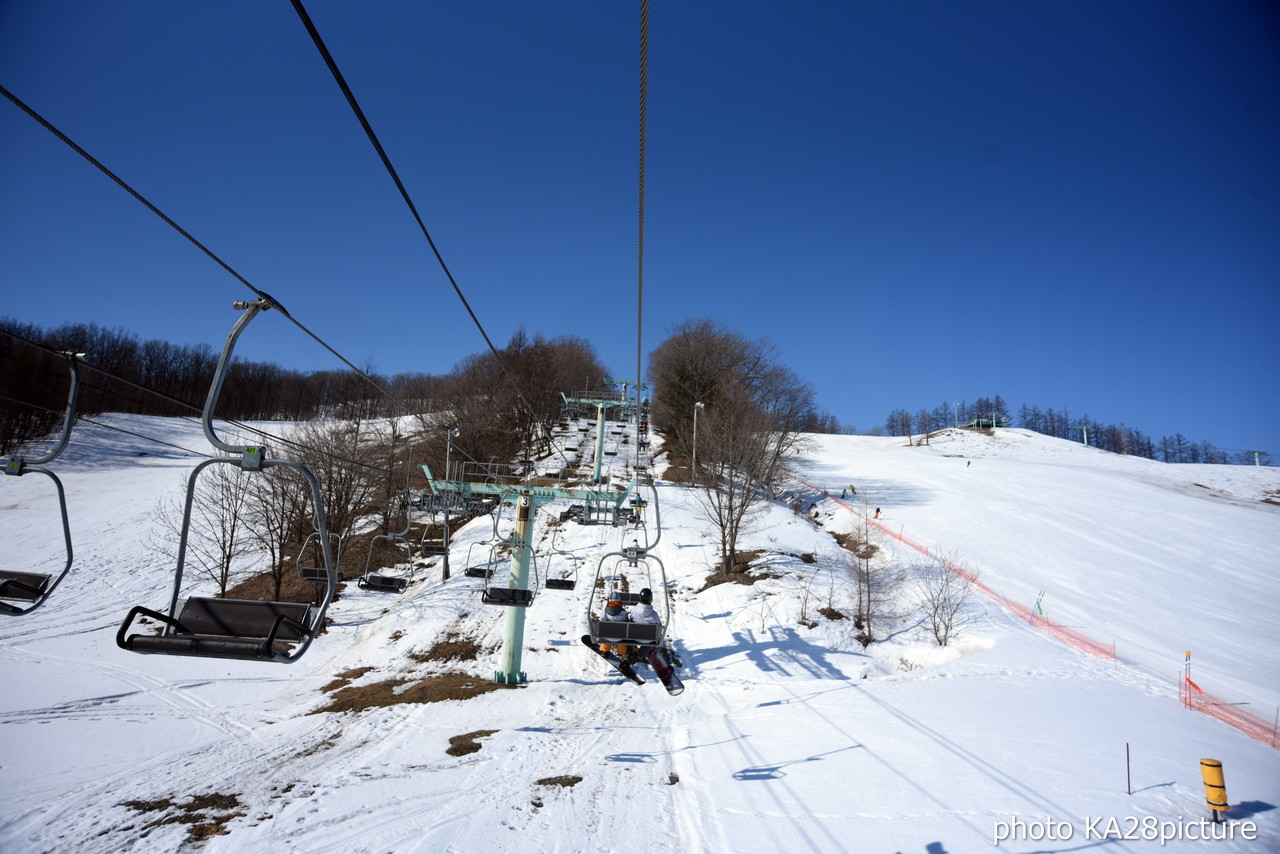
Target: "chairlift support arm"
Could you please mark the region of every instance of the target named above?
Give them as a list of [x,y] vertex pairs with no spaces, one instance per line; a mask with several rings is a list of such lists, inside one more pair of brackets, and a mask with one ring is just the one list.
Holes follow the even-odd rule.
[[66,558],[62,568],[56,576],[50,574],[0,571],[0,599],[29,603],[25,607],[0,601],[0,616],[18,616],[29,613],[43,604],[68,574],[74,562],[74,554],[64,487],[55,472],[42,467],[55,460],[67,446],[75,418],[79,387],[79,361],[85,354],[65,352],[71,377],[62,429],[53,447],[38,457],[28,458],[14,455],[4,463],[4,472],[8,475],[20,477],[28,473],[38,473],[50,478],[56,490]]
[[[228,336],[219,359],[202,414],[205,435],[215,447],[233,456],[212,458],[196,465],[188,479],[173,587],[167,612],[159,618],[164,627],[160,636],[127,632],[137,616],[155,616],[159,613],[139,606],[131,610],[117,633],[117,643],[121,648],[137,652],[293,663],[304,654],[324,624],[325,615],[336,591],[337,576],[324,510],[322,491],[314,474],[300,462],[282,459],[268,459],[264,448],[252,445],[234,446],[220,440],[212,424],[215,408],[230,364],[236,341],[250,321],[260,312],[275,306],[269,299],[233,304],[242,313]],[[315,609],[295,603],[260,601],[241,601],[190,597],[179,614],[178,603],[181,593],[196,484],[201,473],[211,465],[237,465],[244,471],[260,471],[273,466],[285,466],[302,474],[310,488],[314,511],[314,529],[319,538],[325,573],[321,604]],[[277,638],[296,644],[292,651],[276,645]],[[283,628],[297,628],[296,639],[292,630],[287,638],[280,637]],[[199,626],[192,625],[199,616]]]

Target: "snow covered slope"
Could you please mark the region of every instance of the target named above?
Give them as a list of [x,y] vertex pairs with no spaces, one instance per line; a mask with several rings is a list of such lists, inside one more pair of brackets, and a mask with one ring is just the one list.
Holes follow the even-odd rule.
[[[422,571],[403,597],[348,588],[330,612],[335,623],[293,666],[132,655],[115,648],[114,634],[128,607],[166,601],[171,568],[145,547],[156,499],[177,487],[194,456],[82,424],[57,467],[68,489],[77,565],[54,599],[27,618],[0,620],[0,851],[421,852],[965,852],[990,850],[1001,832],[1024,836],[997,846],[1010,851],[1070,851],[1097,845],[1105,831],[1194,836],[1205,813],[1198,767],[1202,756],[1223,760],[1236,837],[1218,850],[1280,851],[1280,753],[1176,702],[1183,651],[1193,649],[1201,685],[1271,715],[1277,700],[1275,556],[1280,508],[1263,502],[1280,488],[1276,469],[1170,466],[1120,458],[1018,431],[938,436],[927,449],[869,437],[818,437],[802,476],[837,493],[850,482],[892,526],[942,552],[953,550],[994,587],[1029,602],[1042,587],[1049,615],[1117,645],[1122,663],[1104,662],[1070,649],[981,598],[971,601],[959,638],[940,651],[911,614],[889,625],[891,637],[863,649],[849,621],[820,616],[819,607],[849,612],[847,561],[830,532],[852,530],[858,519],[828,500],[798,515],[778,504],[760,518],[742,547],[762,550],[756,584],[703,586],[718,555],[692,489],[660,481],[661,556],[673,587],[672,631],[683,659],[686,693],[671,699],[657,683],[628,684],[580,644],[587,590],[542,591],[528,612],[523,666],[531,681],[471,698],[323,713],[341,680],[354,687],[391,683],[407,699],[439,672],[462,671],[485,683],[496,667],[503,614],[478,602],[478,581],[460,575],[469,547],[492,536],[490,520],[481,517],[455,536],[452,580]],[[59,562],[47,482],[26,476],[1,482],[0,527],[8,569],[50,568]],[[583,577],[627,535],[615,529],[565,524],[555,542]],[[112,423],[198,451],[206,447],[196,424],[117,415]],[[1101,850],[1201,851],[1203,845],[1180,837],[1166,844],[1112,839]],[[443,662],[423,654],[445,638],[474,644],[479,657]],[[479,750],[450,756],[450,740],[465,734]],[[881,547],[909,564],[919,557],[886,540]],[[545,552],[553,504],[534,534]],[[1132,749],[1132,795],[1126,794],[1125,745]]]
[[1004,594],[1031,606],[1042,588],[1044,613],[1104,643],[1115,643],[1117,656],[1173,678],[1181,676],[1185,651],[1192,650],[1199,684],[1211,693],[1256,705],[1267,718],[1280,702],[1280,576],[1276,571],[1280,542],[1280,469],[1242,466],[1172,465],[1117,455],[1027,431],[1002,429],[993,434],[947,430],[925,446],[907,447],[905,439],[820,437],[805,479],[838,492],[850,483],[858,488],[857,507],[881,508],[881,522],[981,573],[984,582]]

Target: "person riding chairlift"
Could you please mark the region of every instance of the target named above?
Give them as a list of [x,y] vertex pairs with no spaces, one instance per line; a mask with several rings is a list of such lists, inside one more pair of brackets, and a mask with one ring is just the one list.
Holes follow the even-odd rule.
[[[607,603],[601,619],[602,622],[631,622],[631,617],[619,600],[611,599]],[[625,658],[627,651],[627,645],[602,643],[598,648],[603,652],[612,652],[620,658]]]
[[[633,622],[661,625],[662,621],[652,604],[653,596],[651,589],[643,588],[640,592],[640,603],[632,610],[631,618]],[[665,646],[661,651],[665,653],[667,659],[676,666],[680,666],[680,662],[673,650]],[[638,658],[647,659],[650,653],[659,648],[654,646],[643,646],[638,649]]]

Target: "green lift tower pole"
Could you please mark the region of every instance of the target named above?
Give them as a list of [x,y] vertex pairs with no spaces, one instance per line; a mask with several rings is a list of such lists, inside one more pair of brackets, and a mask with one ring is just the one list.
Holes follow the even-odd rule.
[[[512,556],[509,574],[509,588],[525,590],[529,589],[529,569],[531,561],[533,525],[536,514],[535,504],[531,495],[526,492],[519,495],[516,504],[516,518]],[[526,607],[508,607],[505,616],[502,658],[502,669],[496,672],[494,678],[495,682],[511,684],[523,684],[527,681],[526,675],[521,669]]]
[[[636,478],[623,491],[564,488],[529,485],[517,487],[514,495],[511,487],[489,482],[477,482],[437,480],[427,465],[421,464],[433,493],[454,492],[466,496],[484,494],[495,495],[502,501],[515,499],[516,505],[516,520],[508,587],[517,590],[529,590],[529,579],[532,556],[533,532],[537,509],[543,504],[558,499],[567,499],[611,504],[616,508],[622,507],[640,484]],[[524,643],[525,607],[508,607],[505,617],[503,650],[499,653],[502,669],[495,672],[494,682],[510,684],[523,684],[528,680],[521,668]]]

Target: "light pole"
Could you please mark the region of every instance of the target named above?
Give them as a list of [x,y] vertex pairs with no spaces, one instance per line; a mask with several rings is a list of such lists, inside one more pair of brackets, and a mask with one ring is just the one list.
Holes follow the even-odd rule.
[[460,431],[457,427],[450,430],[446,431],[447,446],[446,447],[446,459],[445,480],[450,480],[450,469],[451,447],[452,439],[460,435]]
[[697,466],[696,465],[697,443],[697,435],[698,411],[704,408],[703,402],[695,402],[693,410],[693,440],[691,469],[692,481],[692,485],[696,487]]

